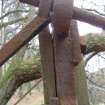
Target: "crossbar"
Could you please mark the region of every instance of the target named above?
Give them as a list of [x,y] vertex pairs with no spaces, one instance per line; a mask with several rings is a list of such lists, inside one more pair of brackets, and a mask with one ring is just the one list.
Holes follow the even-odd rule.
[[[88,11],[88,10],[77,8],[78,7],[73,7],[73,14],[72,18],[78,20],[85,22],[98,27],[105,29],[105,18],[101,16]],[[39,6],[39,0],[20,0],[20,2],[22,2],[35,6]]]

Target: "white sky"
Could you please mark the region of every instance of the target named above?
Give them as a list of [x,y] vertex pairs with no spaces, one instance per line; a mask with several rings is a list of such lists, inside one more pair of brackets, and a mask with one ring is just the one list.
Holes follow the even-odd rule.
[[102,32],[102,29],[91,25],[87,23],[85,23],[78,21],[78,29],[81,36],[86,34],[89,33],[98,33]]

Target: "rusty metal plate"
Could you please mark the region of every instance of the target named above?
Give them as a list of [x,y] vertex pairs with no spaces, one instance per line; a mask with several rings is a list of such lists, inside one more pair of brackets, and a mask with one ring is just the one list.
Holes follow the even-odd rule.
[[63,38],[57,37],[57,35],[55,35],[54,42],[55,57],[55,61],[56,77],[57,93],[58,98],[59,96],[60,104],[63,105],[76,105],[75,87],[75,75],[74,64],[72,60],[73,60],[73,54],[72,49],[73,51],[72,47],[73,49],[72,42],[72,35],[70,34],[68,34],[67,37]]
[[41,0],[40,1],[39,8],[39,12],[38,16],[48,18],[48,16],[50,12],[51,4],[52,0],[43,0],[45,1]]
[[58,36],[63,36],[64,37],[68,35],[70,24],[72,18],[73,12],[73,0],[54,0],[53,8],[53,12],[54,12],[52,17],[53,19],[53,24],[55,32],[55,34],[56,32]]
[[[56,96],[56,92],[55,79],[55,73],[54,58],[53,43],[51,34],[49,30],[49,27],[48,27],[42,31],[39,35],[40,50],[41,58],[42,66],[43,74],[42,72],[43,76],[44,90],[44,94],[45,104],[48,105],[50,103],[50,99],[51,97],[55,97]],[[49,15],[51,3],[52,0],[40,0],[39,9],[39,16],[42,17],[46,17],[46,19]]]
[[55,53],[55,61],[56,77],[57,94],[58,98],[59,96],[60,104],[63,105],[76,105],[76,101],[75,84],[75,66],[80,63],[81,59],[82,59],[81,54],[80,43],[79,39],[79,35],[77,27],[77,25],[76,21],[72,20],[70,26],[70,30],[68,36],[64,38],[57,37],[57,35],[55,35],[54,43]]
[[28,24],[24,29],[21,29],[23,30],[16,35],[7,43],[1,48],[0,53],[0,66],[12,56],[21,48],[26,44],[35,36],[41,31],[48,25],[50,21],[49,19],[47,20],[44,18],[36,17],[33,21]]
[[79,64],[82,59],[81,52],[80,42],[78,29],[76,20],[72,20],[71,23],[70,27],[70,31],[69,31],[71,35],[72,43],[72,48],[73,60],[72,60],[74,64],[75,65]]

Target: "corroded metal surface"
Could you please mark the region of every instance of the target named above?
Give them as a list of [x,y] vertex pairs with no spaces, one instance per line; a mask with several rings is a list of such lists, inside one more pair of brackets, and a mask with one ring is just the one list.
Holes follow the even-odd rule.
[[57,91],[57,96],[59,97],[60,101],[60,105],[76,105],[75,87],[74,74],[75,73],[74,69],[74,65],[72,61],[73,58],[72,53],[72,47],[71,34],[69,34],[68,37],[62,39],[62,38],[56,36],[58,35],[55,35],[55,46],[54,44],[55,50],[55,61],[56,75]]
[[[54,57],[53,44],[51,34],[49,31],[49,27],[48,27],[42,31],[39,35],[40,50],[41,58],[42,65],[43,75],[44,90],[44,94],[45,104],[47,104],[48,105],[51,97],[55,97],[56,96],[56,92],[55,79],[55,72],[54,68],[55,70],[54,66],[55,68],[54,63]],[[45,17],[46,19],[49,15],[51,3],[52,0],[42,0],[40,1],[39,10],[39,14],[37,14],[41,17]]]
[[66,37],[64,36],[68,35],[70,24],[72,18],[73,12],[73,0],[54,0],[53,8],[53,12],[54,12],[52,17],[53,19],[53,24],[55,33],[57,33],[57,35],[61,37]]
[[[72,17],[73,11],[73,0],[54,0],[54,2],[52,2],[52,0],[47,0],[45,1],[41,0],[40,3],[33,0],[34,1],[19,0],[21,1],[29,3],[32,5],[36,6],[39,5],[39,12],[39,17],[35,19],[17,35],[1,49],[0,54],[0,64],[2,64],[14,54],[24,45],[28,42],[46,26],[52,20],[49,20],[46,24],[42,25],[42,24],[45,20],[42,19],[44,18],[48,18],[48,17],[52,11],[53,13],[53,21],[54,31],[55,35],[53,40],[51,36],[48,27],[40,33],[39,37],[40,43],[40,48],[42,61],[43,67],[43,74],[44,84],[45,90],[44,88],[45,94],[44,93],[45,97],[46,104],[49,104],[49,99],[51,105],[76,105],[75,86],[75,80],[74,76],[75,70],[74,72],[75,65],[73,64],[78,64],[81,60],[81,52],[80,48],[79,37],[77,27],[77,25],[75,21],[71,21]],[[53,10],[51,11],[51,6],[53,6]],[[55,96],[56,97],[57,96],[58,98],[51,98]],[[62,36],[66,38],[61,38]],[[50,4],[54,3],[54,5]],[[42,18],[38,18],[40,17],[44,17]],[[70,26],[70,22],[71,22],[71,25]]]
[[51,19],[46,20],[45,18],[36,17],[34,20],[23,29],[22,30],[21,32],[20,32],[16,35],[7,43],[1,48],[0,53],[0,66],[12,56],[21,48],[26,44],[35,36],[46,27],[44,26],[47,26],[49,24],[50,20]]
[[[103,17],[101,16],[88,11],[80,8],[74,7],[73,10],[73,14],[72,18],[78,20],[89,23],[90,24],[94,25],[101,28],[105,29],[105,17]],[[24,1],[26,2],[24,3],[31,4],[33,0],[29,0],[31,1],[27,0],[28,1],[25,0],[21,0],[19,1]],[[34,0],[34,2],[32,3],[36,2],[36,4],[34,5],[38,6],[39,4],[37,2],[39,2],[39,0]],[[65,0],[64,1],[65,3]],[[67,7],[66,6],[66,8],[67,8]],[[33,5],[33,4],[32,4],[32,5]]]
[[51,5],[51,1],[53,0],[44,0],[46,1],[40,0],[39,8],[39,12],[38,16],[46,18],[48,18],[50,11]]
[[74,64],[75,65],[79,64],[82,59],[81,52],[80,43],[79,34],[78,30],[77,23],[74,19],[73,21],[72,19],[70,27],[70,31],[72,42],[72,52],[73,60],[72,60]]
[[[73,54],[72,49],[73,51],[72,40],[72,36],[69,32],[69,30],[71,31],[70,23],[72,18],[73,10],[73,0],[54,0],[53,11],[54,12],[52,17],[52,21],[54,28],[54,49],[55,63],[56,79],[57,97],[59,97],[60,103],[60,105],[76,105],[75,87],[75,81],[74,72],[75,74],[74,67],[73,58]],[[74,36],[73,39],[75,38]]]

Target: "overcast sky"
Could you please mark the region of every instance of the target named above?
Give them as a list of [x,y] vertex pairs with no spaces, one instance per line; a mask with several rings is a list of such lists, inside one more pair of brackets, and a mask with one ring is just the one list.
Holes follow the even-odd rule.
[[[102,13],[104,13],[104,8],[103,4],[105,4],[105,0],[95,0],[95,3],[94,0],[73,0],[75,1],[74,4],[76,7],[79,7],[83,6],[81,7],[86,8],[91,9],[89,8],[94,9],[95,9]],[[97,33],[98,32],[99,34],[102,30],[99,28],[86,23],[80,22],[78,22],[78,27],[80,34],[80,35],[84,35],[91,32],[93,33]]]
[[78,29],[81,36],[84,35],[86,35],[88,33],[98,33],[102,32],[102,29],[91,25],[89,24],[78,21]]

